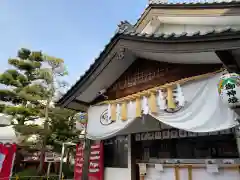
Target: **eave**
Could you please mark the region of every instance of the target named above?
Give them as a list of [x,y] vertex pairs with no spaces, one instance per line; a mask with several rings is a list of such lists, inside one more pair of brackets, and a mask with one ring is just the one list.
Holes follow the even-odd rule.
[[[67,106],[63,105],[66,100],[70,99],[74,99],[73,96],[74,93],[78,91],[79,87],[81,87],[86,82],[89,77],[91,77],[92,73],[100,66],[104,57],[109,50],[110,52],[112,48],[117,41],[119,36],[117,33],[115,36],[111,38],[110,42],[105,46],[104,50],[100,53],[98,58],[95,59],[95,60],[83,74],[84,75],[81,75],[79,79],[67,92],[63,97],[58,100],[57,105],[60,106],[66,107]],[[84,107],[82,108],[78,109],[80,110],[83,111],[89,106],[89,104],[85,102],[82,102],[76,101]],[[76,109],[73,110],[79,110],[77,109]],[[70,109],[72,109],[71,107]]]
[[96,77],[96,73],[99,69],[103,69],[111,62],[111,58],[115,58],[121,49],[126,49],[130,52],[136,51],[136,50],[149,52],[150,48],[152,52],[159,53],[198,53],[203,52],[210,51],[215,53],[216,51],[220,52],[232,50],[240,48],[240,30],[230,29],[223,29],[220,31],[213,31],[206,33],[197,32],[192,34],[183,33],[179,35],[177,34],[141,34],[134,31],[121,31],[115,34],[111,39],[99,56],[89,68],[63,97],[56,103],[60,106],[65,107],[72,109],[69,105],[69,103],[73,103],[79,104],[79,108],[74,110],[85,111],[92,102],[82,102],[77,99],[76,98],[80,92],[84,91]]

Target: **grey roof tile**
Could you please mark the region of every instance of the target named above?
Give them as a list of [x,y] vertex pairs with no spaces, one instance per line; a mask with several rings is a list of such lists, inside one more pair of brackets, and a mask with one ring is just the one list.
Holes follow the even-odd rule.
[[149,0],[149,5],[195,5],[193,4],[197,5],[204,4],[208,5],[213,4],[224,4],[233,3],[240,2],[239,0],[220,0],[222,1],[216,0],[191,0],[179,2],[173,2],[169,1],[165,2],[162,0]]
[[101,63],[102,57],[102,55],[106,53],[107,48],[111,45],[112,42],[118,38],[123,37],[144,38],[153,39],[158,40],[163,42],[166,41],[170,42],[172,39],[173,41],[172,42],[176,42],[176,40],[189,40],[197,38],[197,39],[202,38],[206,36],[212,36],[217,37],[223,35],[227,35],[232,34],[230,35],[239,34],[240,36],[240,29],[230,28],[223,28],[221,29],[204,32],[197,31],[193,33],[189,33],[183,32],[179,34],[171,33],[168,34],[160,33],[153,34],[139,33],[133,30],[132,26],[127,25],[128,28],[124,28],[123,32],[122,29],[118,29],[118,30],[110,40],[108,44],[104,47],[103,51],[101,51],[99,55],[95,60],[90,66],[88,70],[85,71],[83,75],[81,75],[79,80],[76,83],[76,84],[71,87],[68,91],[58,102],[61,102],[64,98],[66,96],[70,96],[71,92],[74,91],[85,77],[87,77],[93,67],[94,68],[99,63]]
[[159,0],[151,0],[151,1],[144,11],[140,16],[135,25],[130,24],[128,21],[122,21],[118,26],[118,28],[114,35],[110,40],[109,42],[100,53],[99,55],[85,72],[81,75],[79,79],[68,91],[58,102],[61,102],[66,97],[71,96],[72,91],[74,91],[85,77],[90,73],[91,69],[101,62],[101,58],[103,54],[105,54],[106,49],[110,46],[112,41],[117,38],[121,36],[124,36],[140,38],[148,38],[165,41],[166,39],[168,42],[171,40],[177,41],[176,40],[200,38],[206,36],[215,36],[233,34],[235,33],[240,34],[240,29],[231,28],[229,27],[218,29],[216,29],[212,31],[206,32],[202,32],[198,31],[193,33],[189,33],[183,32],[179,34],[172,33],[168,34],[161,33],[151,34],[151,35],[144,33],[139,33],[135,31],[136,26],[139,22],[147,9],[154,7],[169,8],[191,8],[214,7],[222,7],[226,6],[235,7],[237,6],[240,7],[240,0],[218,1],[214,0],[212,1],[202,0],[196,1],[198,0],[192,0],[189,2],[175,3],[171,2],[163,3]]
[[155,38],[159,38],[163,36],[165,34],[161,33],[157,33],[153,34],[154,39]]

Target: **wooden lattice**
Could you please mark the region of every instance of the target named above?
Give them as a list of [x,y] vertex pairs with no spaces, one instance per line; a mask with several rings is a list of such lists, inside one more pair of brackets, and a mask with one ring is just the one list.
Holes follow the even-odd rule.
[[137,59],[122,75],[108,90],[106,94],[111,99],[115,99],[144,90],[155,86],[164,84],[170,82],[176,81],[183,78],[194,76],[206,73],[215,71],[223,65],[215,64],[174,64],[162,62],[148,60],[142,59]]

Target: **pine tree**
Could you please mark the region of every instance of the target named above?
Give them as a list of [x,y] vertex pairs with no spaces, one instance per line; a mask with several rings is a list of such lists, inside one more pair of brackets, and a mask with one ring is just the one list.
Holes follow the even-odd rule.
[[46,151],[47,141],[51,134],[49,127],[51,120],[49,117],[49,112],[51,108],[55,109],[54,103],[53,103],[58,93],[60,93],[60,89],[66,87],[67,83],[60,79],[62,77],[68,74],[65,68],[64,67],[64,61],[61,59],[49,56],[44,56],[44,60],[47,64],[48,68],[42,68],[39,72],[40,75],[44,80],[43,84],[45,85],[46,91],[48,93],[46,101],[41,104],[44,104],[44,131],[49,133],[45,135],[42,139],[42,144],[40,162],[40,167],[39,171],[42,172],[43,168],[45,149]]
[[[7,61],[15,68],[6,71],[0,75],[0,83],[6,86],[5,88],[0,90],[0,100],[8,103],[0,105],[0,112],[11,115],[13,120],[12,123],[17,131],[22,135],[27,137],[28,135],[37,134],[39,138],[39,143],[41,147],[40,167],[39,171],[42,172],[44,160],[44,154],[46,150],[48,136],[49,138],[51,134],[49,126],[50,122],[49,114],[50,108],[54,109],[54,105],[53,101],[60,89],[65,87],[66,83],[60,79],[67,74],[67,73],[64,67],[64,61],[61,59],[45,55],[40,51],[33,51],[23,48],[19,50],[16,58],[10,59]],[[43,120],[43,126],[29,124],[29,122],[33,122],[40,119]]]
[[2,89],[0,89],[0,100],[8,103],[1,105],[0,111],[13,117],[13,122],[12,122],[15,126],[15,128],[25,135],[30,134],[34,131],[42,132],[38,126],[34,125],[26,125],[26,122],[35,121],[39,116],[41,112],[42,108],[37,108],[41,106],[40,101],[47,98],[47,93],[44,87],[36,81],[43,80],[43,79],[39,73],[44,61],[42,53],[38,51],[31,52],[30,50],[26,49],[19,49],[18,53],[16,58],[10,58],[7,62],[15,68],[6,71],[0,75],[0,83],[6,86]]

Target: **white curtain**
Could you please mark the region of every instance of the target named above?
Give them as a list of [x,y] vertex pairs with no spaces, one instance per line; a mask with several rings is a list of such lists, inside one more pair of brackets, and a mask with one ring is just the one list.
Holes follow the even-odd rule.
[[[207,132],[218,131],[226,129],[231,128],[237,125],[237,122],[235,121],[236,115],[232,110],[222,103],[219,97],[217,89],[217,83],[221,74],[219,74],[209,78],[190,82],[185,84],[181,86],[181,92],[184,97],[184,105],[178,112],[172,113],[167,112],[162,109],[159,104],[158,109],[158,114],[151,114],[148,110],[148,105],[145,97],[142,102],[144,112],[149,114],[154,119],[159,121],[170,126],[188,131],[195,132]],[[137,121],[143,126],[148,126],[148,119],[143,120],[135,117],[136,111],[135,101],[132,101],[127,104],[128,119],[124,121],[121,120],[120,111],[119,105],[117,108],[117,117],[116,121],[112,122],[106,117],[108,113],[109,109],[107,104],[105,105],[93,106],[89,108],[88,115],[88,119],[87,134],[88,138],[95,139],[104,139],[118,134],[124,131],[128,127],[135,121]],[[154,126],[153,129],[147,128],[149,130],[153,130]]]
[[87,133],[87,137],[91,139],[105,139],[115,135],[123,129],[124,129],[131,123],[132,123],[135,118],[135,116],[134,115],[131,119],[129,116],[128,120],[124,121],[118,118],[116,121],[111,123],[111,121],[104,123],[104,126],[101,122],[101,115],[103,115],[103,113],[107,113],[108,109],[108,105],[102,105],[98,106],[93,106],[89,108],[88,113],[88,118]]
[[155,118],[164,123],[176,128],[185,130],[193,132],[209,132],[222,130],[230,128],[235,126],[236,122],[235,120],[236,116],[233,110],[229,109],[226,105],[222,103],[217,90],[217,83],[219,79],[220,75],[213,76],[214,77],[192,83],[186,84],[182,86],[182,90],[185,98],[185,105],[179,112],[175,113],[161,113],[158,115],[150,114]]

